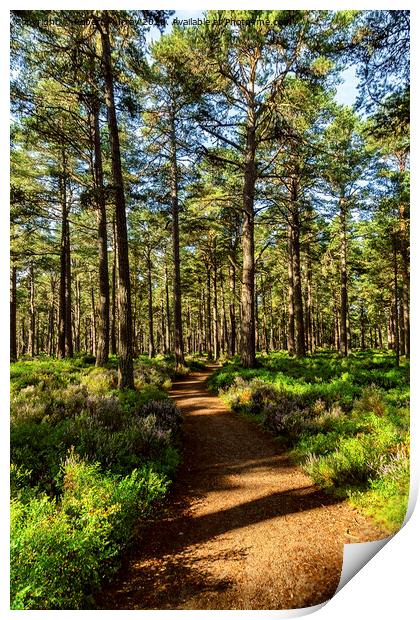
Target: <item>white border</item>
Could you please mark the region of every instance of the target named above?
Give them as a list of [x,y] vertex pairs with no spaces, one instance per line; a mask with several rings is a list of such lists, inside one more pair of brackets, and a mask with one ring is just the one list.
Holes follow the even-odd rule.
[[[0,99],[2,129],[1,133],[2,195],[0,214],[0,247],[1,251],[0,288],[2,292],[0,307],[1,342],[0,371],[0,401],[3,405],[0,418],[2,443],[0,470],[2,478],[0,558],[2,573],[0,588],[0,609],[3,617],[15,617],[29,613],[34,617],[53,617],[57,614],[85,614],[89,616],[104,614],[110,618],[135,614],[139,618],[181,618],[217,614],[226,617],[242,615],[281,617],[295,615],[283,612],[187,611],[61,611],[9,611],[8,576],[3,569],[8,565],[8,437],[9,347],[8,342],[9,322],[8,315],[9,281],[8,233],[9,229],[8,202],[9,179],[8,175],[9,147],[8,143],[9,91],[8,63],[9,51],[9,9],[84,9],[87,4],[79,1],[60,3],[45,0],[41,2],[17,2],[0,8],[0,29],[2,93]],[[419,606],[417,598],[419,567],[418,550],[420,546],[420,512],[418,507],[403,529],[329,602],[316,612],[316,619],[329,620],[377,617],[385,620],[397,617],[403,620],[417,617]],[[418,373],[417,357],[419,350],[418,305],[419,277],[416,269],[419,264],[417,236],[419,230],[418,199],[418,120],[414,111],[420,109],[418,89],[419,12],[413,1],[404,2],[402,7],[385,2],[335,1],[333,2],[307,2],[293,6],[286,4],[285,9],[382,9],[403,8],[411,10],[412,22],[412,133],[413,139],[412,168],[414,172],[412,184],[412,297],[412,377]],[[412,380],[412,478],[413,490],[418,488],[419,476],[419,435],[418,410],[420,381]],[[231,2],[227,4],[213,0],[211,9],[251,9],[262,8],[254,1]],[[191,2],[161,0],[154,5],[147,1],[146,8],[191,10]],[[89,8],[122,9],[114,2],[89,2]],[[127,0],[123,4],[124,8],[139,9],[139,3]],[[282,8],[278,2],[266,1],[263,8]],[[208,8],[211,3],[201,3],[193,9]]]

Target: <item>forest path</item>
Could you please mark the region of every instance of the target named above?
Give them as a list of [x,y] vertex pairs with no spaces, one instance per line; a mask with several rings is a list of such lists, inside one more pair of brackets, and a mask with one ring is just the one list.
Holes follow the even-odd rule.
[[227,410],[219,398],[208,393],[204,382],[215,367],[208,368],[173,383],[171,395],[184,415],[184,460],[170,494],[162,518],[143,527],[130,554],[113,584],[103,593],[99,608],[106,609],[283,609],[310,606],[324,601],[333,595],[340,579],[344,543],[374,540],[383,537],[382,532],[347,504],[324,495],[304,473],[282,454],[275,440],[251,422]]

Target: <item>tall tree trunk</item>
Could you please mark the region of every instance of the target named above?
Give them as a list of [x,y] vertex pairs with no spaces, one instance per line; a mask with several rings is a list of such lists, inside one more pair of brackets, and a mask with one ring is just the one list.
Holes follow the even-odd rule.
[[99,122],[99,101],[95,101],[92,106],[91,123],[91,127],[94,149],[94,175],[95,197],[98,237],[99,279],[98,317],[97,330],[96,366],[103,366],[108,362],[109,352],[110,318],[109,319],[110,301],[109,274],[108,269],[108,250],[106,204],[104,190],[104,182],[102,158],[100,129]]
[[29,291],[30,297],[29,301],[30,315],[29,319],[28,342],[28,352],[32,359],[35,355],[35,294],[34,271],[33,264],[31,261],[29,269]]
[[75,337],[74,341],[75,347],[76,352],[80,352],[81,340],[80,341],[81,329],[81,285],[80,278],[77,276],[75,280]]
[[17,270],[16,266],[12,264],[11,269],[10,303],[10,361],[13,362],[17,360]]
[[65,323],[66,355],[71,358],[74,354],[73,345],[72,322],[72,298],[71,275],[71,263],[70,228],[68,219],[67,217],[66,240],[65,265],[66,272],[65,283],[66,288]]
[[347,207],[346,200],[342,197],[340,200],[340,270],[341,292],[340,319],[340,354],[343,356],[347,356],[348,351],[347,328],[347,306],[348,302],[347,283]]
[[187,315],[186,319],[187,331],[186,343],[187,347],[187,353],[190,354],[192,353],[192,324],[191,307],[189,302],[188,301],[187,308]]
[[294,355],[296,351],[295,332],[295,310],[294,287],[294,271],[293,267],[294,263],[293,256],[293,230],[291,224],[288,227],[288,325],[287,348],[290,356]]
[[94,295],[94,291],[91,279],[90,287],[91,309],[91,332],[92,354],[96,356],[97,346],[97,329],[96,312]]
[[387,346],[388,350],[392,350],[394,347],[393,326],[393,314],[392,303],[389,308],[389,311],[387,325]]
[[379,343],[379,347],[382,351],[383,347],[383,343],[382,330],[381,326],[378,326],[378,333]]
[[173,274],[173,290],[174,334],[174,345],[175,363],[177,367],[185,364],[184,357],[183,343],[182,322],[181,288],[180,265],[179,226],[178,177],[177,148],[176,138],[175,115],[174,107],[172,107],[170,114],[170,151],[171,189],[172,225]]
[[205,341],[206,343],[205,334],[205,330],[204,326],[205,322],[205,293],[203,287],[201,290],[201,295],[199,308],[198,319],[198,329],[199,333],[198,348],[198,352],[201,356],[205,348]]
[[226,344],[228,340],[228,327],[226,310],[224,282],[223,273],[221,269],[220,274],[220,289],[222,306],[221,327],[222,339],[222,343],[221,347],[224,354],[227,350]]
[[165,346],[167,354],[171,349],[170,326],[171,325],[170,312],[169,291],[168,274],[166,264],[165,267],[165,297],[166,315],[165,338]]
[[52,275],[50,280],[51,288],[51,298],[50,317],[49,340],[49,344],[48,355],[52,356],[56,353],[55,328],[56,323],[55,321],[57,313],[56,310],[56,279]]
[[25,319],[22,315],[21,319],[20,336],[20,355],[24,355],[26,352],[26,330]]
[[102,61],[104,73],[105,99],[108,115],[107,114],[112,166],[112,171],[115,199],[115,215],[118,252],[118,296],[119,318],[119,355],[118,388],[134,388],[133,363],[132,320],[130,275],[129,266],[128,241],[124,188],[121,161],[119,134],[115,106],[114,93],[114,86],[109,29],[109,14],[104,10],[102,23],[99,27],[102,41]]
[[301,277],[300,254],[300,223],[297,182],[294,179],[292,185],[291,206],[292,204],[292,232],[293,254],[293,276],[294,298],[294,303],[296,323],[296,355],[299,357],[304,356],[306,352],[305,343],[305,332],[303,306]]
[[274,351],[276,346],[275,337],[274,315],[273,310],[273,299],[272,286],[270,283],[269,294],[269,300],[270,322],[270,343],[269,345],[270,351]]
[[42,339],[40,331],[40,314],[38,311],[36,314],[36,318],[35,339],[35,355],[37,356],[39,355],[40,347],[40,340]]
[[268,315],[266,297],[266,283],[263,279],[263,277],[261,274],[261,287],[262,309],[262,325],[264,348],[265,352],[268,356],[269,350],[269,345],[268,328],[267,319]]
[[[402,201],[399,206],[399,229],[401,261],[402,287],[402,313],[404,324],[404,347],[406,356],[410,357],[410,317],[409,304],[410,286],[409,263],[409,238],[408,229],[407,208],[406,204]],[[401,174],[405,173],[406,165],[406,156],[403,154],[399,157],[400,169]]]
[[259,327],[259,304],[258,293],[257,280],[254,285],[255,287],[255,308],[254,312],[255,316],[255,348],[258,353],[260,350]]
[[213,268],[213,276],[212,280],[213,288],[213,346],[214,359],[216,360],[219,358],[220,348],[219,336],[218,321],[218,306],[217,283],[217,275],[216,262],[214,259]]
[[117,339],[116,335],[117,329],[117,302],[116,304],[117,296],[117,280],[116,276],[118,259],[118,254],[116,234],[116,230],[115,217],[113,219],[113,257],[111,279],[112,291],[111,306],[110,329],[110,341],[111,353],[116,356],[117,352]]
[[149,358],[155,357],[154,329],[153,314],[153,301],[152,278],[152,273],[151,252],[150,248],[147,248],[147,275],[148,297],[148,316],[149,338]]
[[404,305],[401,297],[399,307],[399,329],[400,355],[405,357],[406,353],[405,325],[404,318]]
[[66,174],[65,155],[63,152],[63,170],[60,176],[61,221],[60,257],[60,275],[59,298],[58,332],[57,351],[58,358],[65,358],[66,354],[66,320],[67,316],[66,305],[66,276],[67,272],[66,265],[67,239],[67,189]]
[[210,266],[206,266],[206,288],[207,292],[206,307],[206,314],[207,348],[207,352],[208,360],[213,359],[212,335],[211,324],[211,273]]
[[361,307],[360,312],[360,319],[361,339],[361,350],[365,350],[366,346],[365,333],[366,328],[365,319],[364,309],[362,305]]
[[161,334],[160,347],[158,347],[158,350],[165,355],[169,352],[166,348],[165,333],[165,319],[164,302],[162,297],[160,301],[161,303],[161,308],[160,306],[161,314]]
[[400,238],[401,265],[402,281],[402,315],[404,323],[404,344],[405,354],[408,358],[410,355],[410,324],[409,301],[410,286],[409,265],[409,250],[407,226],[407,221],[405,205],[401,204],[399,208]]
[[395,362],[397,367],[399,366],[400,356],[399,328],[398,295],[398,270],[397,249],[397,245],[396,234],[392,232],[393,252],[393,268],[394,300],[395,322],[394,336],[395,358]]
[[308,345],[309,350],[311,354],[315,351],[314,333],[313,326],[313,310],[312,287],[312,263],[310,257],[308,257],[307,268],[307,323]]
[[255,354],[256,350],[255,335],[255,292],[254,288],[255,270],[254,225],[254,200],[256,176],[255,156],[256,150],[255,123],[255,110],[252,102],[248,109],[248,121],[244,167],[243,206],[243,235],[242,239],[243,257],[242,289],[241,296],[241,360],[244,368],[255,368],[256,359]]
[[229,305],[230,334],[229,343],[229,355],[233,356],[236,352],[236,316],[235,309],[236,287],[236,267],[232,259],[229,264],[229,281],[231,301]]

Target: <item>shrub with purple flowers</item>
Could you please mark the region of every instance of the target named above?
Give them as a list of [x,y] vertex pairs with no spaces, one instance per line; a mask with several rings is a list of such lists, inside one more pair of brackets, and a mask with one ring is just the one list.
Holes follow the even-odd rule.
[[86,608],[93,605],[92,592],[106,575],[111,575],[117,566],[118,555],[131,537],[136,523],[152,509],[153,501],[164,495],[179,463],[179,453],[176,445],[182,417],[164,390],[171,386],[166,364],[142,361],[135,361],[136,389],[117,390],[117,371],[110,360],[109,368],[87,368],[73,360],[50,360],[46,362],[17,363],[12,369],[11,427],[12,563],[12,609]]
[[180,429],[182,421],[182,417],[180,412],[172,400],[162,400],[158,401],[152,400],[143,405],[141,409],[140,415],[146,417],[150,415],[154,415],[156,419],[157,424],[164,430],[170,431],[174,438]]

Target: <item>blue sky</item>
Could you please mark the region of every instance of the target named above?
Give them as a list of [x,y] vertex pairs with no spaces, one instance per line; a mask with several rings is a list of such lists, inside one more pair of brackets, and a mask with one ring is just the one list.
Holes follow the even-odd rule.
[[349,105],[350,106],[354,104],[357,94],[357,87],[358,81],[355,74],[356,72],[356,67],[352,66],[342,72],[341,77],[343,79],[343,83],[336,87],[337,92],[336,95],[336,100],[341,104]]

